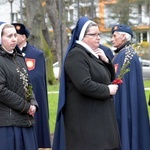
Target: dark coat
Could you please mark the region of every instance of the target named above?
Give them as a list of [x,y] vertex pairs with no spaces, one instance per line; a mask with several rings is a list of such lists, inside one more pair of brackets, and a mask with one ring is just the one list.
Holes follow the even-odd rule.
[[69,53],[67,57],[65,62],[66,80],[66,103],[64,109],[64,115],[66,139],[66,150],[101,150],[114,149],[119,147],[119,137],[116,119],[114,108],[114,103],[112,97],[110,96],[109,89],[107,85],[113,80],[114,76],[114,69],[112,64],[108,64],[103,62],[99,59],[98,59],[90,53],[83,47],[77,44]]
[[27,113],[29,109],[31,104],[36,106],[38,109],[38,105],[35,99],[34,95],[33,94],[28,102],[25,98],[24,80],[28,80],[26,62],[25,64],[24,58],[20,54],[15,51],[11,54],[4,51],[2,47],[0,45],[0,115],[0,125],[1,127],[8,126],[27,127],[33,126],[35,121],[33,117]]
[[[38,147],[41,148],[49,148],[51,147],[50,138],[49,119],[49,114],[48,99],[47,90],[46,71],[45,60],[44,53],[40,50],[34,46],[28,43],[26,47],[23,48],[22,52],[24,56],[28,67],[28,71],[30,80],[33,87],[33,92],[34,90],[35,97],[39,105],[39,111],[36,113],[35,118],[36,123],[35,125],[35,129],[38,141]],[[32,62],[33,65],[31,66],[29,62]]]
[[130,45],[129,47],[127,42],[126,44],[121,47],[121,48],[116,50],[117,54],[114,58],[113,62],[116,67],[116,77],[120,72],[120,70],[123,65],[125,58],[131,58],[130,63],[128,67],[129,67],[130,71],[124,75],[123,79],[123,84],[120,85],[118,91],[114,97],[115,106],[116,110],[118,124],[120,133],[121,141],[121,145],[122,145],[120,150],[150,150],[150,130],[148,113],[143,83],[142,70],[138,55],[137,55]]

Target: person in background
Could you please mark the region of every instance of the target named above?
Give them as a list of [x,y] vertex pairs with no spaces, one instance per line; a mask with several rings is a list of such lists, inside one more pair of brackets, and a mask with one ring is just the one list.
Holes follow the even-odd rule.
[[36,150],[38,149],[36,136],[35,131],[33,127],[35,123],[34,117],[36,112],[38,108],[38,103],[36,102],[28,76],[27,66],[23,57],[15,48],[17,44],[17,34],[15,29],[13,25],[7,23],[1,22],[0,25],[0,115],[0,150]]
[[115,106],[117,118],[120,133],[121,141],[121,150],[150,150],[150,130],[148,113],[145,95],[143,81],[141,66],[138,55],[136,53],[132,47],[130,43],[131,39],[132,39],[133,35],[131,28],[127,25],[117,24],[112,27],[112,45],[116,48],[115,52],[116,54],[114,57],[113,62],[115,66],[116,73],[116,77],[120,74],[120,70],[124,64],[128,61],[129,61],[129,63],[128,67],[130,71],[125,74],[122,79],[123,82],[119,87],[118,91],[114,97]]
[[63,64],[61,72],[60,85],[59,96],[58,111],[55,131],[53,145],[53,150],[116,150],[119,148],[120,144],[117,122],[115,114],[114,104],[112,96],[116,94],[119,85],[111,84],[115,74],[113,65],[103,52],[99,47],[100,37],[100,32],[96,23],[90,20],[86,17],[81,17],[77,23],[72,35],[65,58]]
[[38,147],[41,148],[51,148],[50,136],[49,123],[49,110],[48,103],[47,86],[46,75],[45,58],[43,52],[34,46],[29,44],[29,43],[27,40],[30,34],[29,30],[26,28],[24,24],[18,23],[13,23],[14,27],[15,26],[18,36],[18,40],[17,44],[22,53],[22,54],[25,58],[26,63],[28,68],[29,77],[32,85],[35,96],[36,99],[39,105],[39,110],[35,116],[36,124],[35,123],[35,128],[37,136],[38,142]]

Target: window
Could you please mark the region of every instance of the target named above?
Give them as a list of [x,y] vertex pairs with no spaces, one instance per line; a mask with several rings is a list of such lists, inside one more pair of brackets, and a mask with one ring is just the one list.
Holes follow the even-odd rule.
[[147,41],[147,32],[143,32],[143,41]]
[[142,12],[142,6],[140,5],[138,5],[138,12],[141,16]]
[[146,13],[149,14],[150,12],[150,4],[147,4],[146,7]]

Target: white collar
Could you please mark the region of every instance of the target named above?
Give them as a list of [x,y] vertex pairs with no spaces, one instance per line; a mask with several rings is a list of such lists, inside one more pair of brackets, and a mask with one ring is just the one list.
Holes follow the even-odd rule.
[[97,58],[99,58],[99,57],[87,44],[82,41],[77,41],[75,42],[83,46],[84,47]]
[[26,47],[27,43],[26,41],[24,45],[23,46],[23,47],[20,48],[21,52],[23,48]]

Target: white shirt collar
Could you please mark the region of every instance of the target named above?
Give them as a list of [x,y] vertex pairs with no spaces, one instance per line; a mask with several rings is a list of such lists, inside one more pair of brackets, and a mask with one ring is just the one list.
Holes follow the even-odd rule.
[[99,58],[99,57],[87,44],[81,41],[77,41],[75,42],[83,46],[84,47],[97,58]]
[[24,46],[20,48],[21,52],[23,48],[26,47],[27,43],[27,42],[23,45]]

